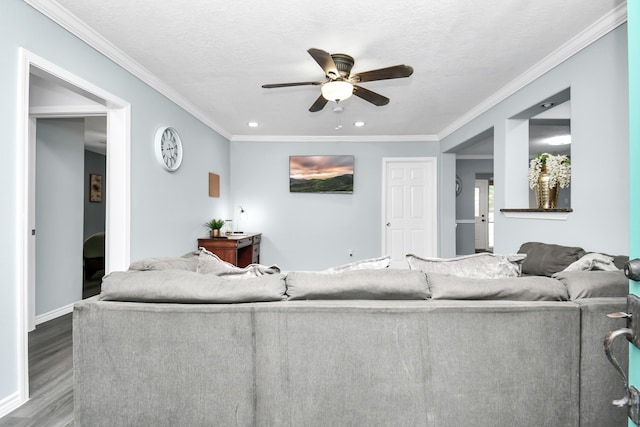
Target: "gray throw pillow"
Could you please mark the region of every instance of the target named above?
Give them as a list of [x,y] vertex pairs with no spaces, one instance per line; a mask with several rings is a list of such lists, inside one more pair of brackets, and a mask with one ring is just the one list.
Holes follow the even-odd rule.
[[628,280],[621,269],[613,271],[564,271],[555,273],[552,277],[562,282],[566,287],[571,300],[586,298],[607,297],[625,297],[628,293]]
[[250,264],[249,266],[241,268],[222,260],[217,256],[204,248],[200,248],[200,252],[197,265],[197,272],[204,274],[213,274],[219,276],[223,276],[232,279],[237,279],[251,277],[256,277],[268,274],[276,274],[281,272],[279,266],[265,266],[258,264]]
[[129,267],[129,270],[145,271],[156,270],[179,270],[196,271],[198,263],[198,251],[192,251],[180,257],[156,257],[146,258],[132,262]]
[[522,265],[522,273],[526,275],[547,276],[551,276],[555,273],[563,270],[586,254],[586,253],[581,247],[570,247],[559,245],[536,242],[527,242],[522,245],[517,253],[528,255]]
[[619,270],[614,263],[614,257],[598,253],[588,253],[561,271],[588,271],[592,270],[611,271]]
[[475,254],[446,259],[447,258],[423,258],[409,253],[405,257],[409,265],[412,270],[419,270],[427,274],[432,273],[448,274],[461,277],[482,278],[518,277],[521,273],[521,263],[525,259],[525,255],[500,255],[489,253]]
[[348,271],[364,269],[380,269],[389,268],[391,261],[391,256],[384,256],[382,257],[359,260],[346,264],[339,266],[320,271],[326,273],[335,273],[344,271]]
[[291,272],[286,276],[287,294],[290,300],[310,300],[323,299],[327,300],[344,299],[392,300],[403,299],[408,300],[429,298],[429,290],[424,273],[418,271],[387,269],[362,269],[356,270],[339,272],[328,274],[320,272]]
[[567,288],[559,281],[551,278],[534,276],[524,277],[484,279],[466,278],[443,274],[429,273],[427,278],[433,299],[466,300],[507,300],[530,301],[566,301],[568,297]]

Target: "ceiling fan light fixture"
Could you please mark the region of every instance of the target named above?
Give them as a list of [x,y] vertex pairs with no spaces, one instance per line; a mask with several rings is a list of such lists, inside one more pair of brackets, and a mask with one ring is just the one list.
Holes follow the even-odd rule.
[[321,89],[322,95],[326,100],[338,102],[345,100],[352,96],[353,92],[353,85],[349,82],[338,80],[340,81],[330,81],[322,85]]

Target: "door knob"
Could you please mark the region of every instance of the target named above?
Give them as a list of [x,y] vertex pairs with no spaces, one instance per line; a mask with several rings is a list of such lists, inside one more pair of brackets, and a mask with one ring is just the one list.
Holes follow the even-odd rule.
[[629,328],[622,328],[617,330],[609,332],[606,336],[604,342],[604,348],[606,357],[616,370],[623,384],[623,386],[627,394],[620,399],[613,400],[612,404],[617,407],[621,407],[628,406],[630,401],[632,398],[632,390],[627,384],[627,378],[624,371],[615,357],[611,354],[612,345],[617,338],[624,335],[630,341],[633,336],[633,331]]
[[616,339],[620,337],[624,337],[635,346],[640,347],[640,298],[634,295],[627,295],[627,309],[623,312],[612,313],[607,315],[609,318],[620,319],[626,319],[627,327],[608,332],[604,341],[604,351],[607,358],[616,370],[623,386],[625,394],[622,398],[614,400],[612,404],[618,407],[627,407],[627,415],[636,425],[640,423],[640,391],[634,385],[629,385],[625,371],[616,359],[612,353],[612,347]]
[[388,227],[390,227],[391,223],[389,222],[387,222],[386,225]]
[[640,281],[640,259],[632,259],[634,260],[627,261],[624,266],[624,272],[627,278],[634,281]]

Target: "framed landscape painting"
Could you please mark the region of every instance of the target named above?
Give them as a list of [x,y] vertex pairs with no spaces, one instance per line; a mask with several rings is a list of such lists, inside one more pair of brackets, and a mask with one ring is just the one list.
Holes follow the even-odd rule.
[[328,155],[306,156],[290,156],[289,168],[290,180],[290,192],[305,193],[342,193],[349,194],[353,193],[354,165],[354,155]]

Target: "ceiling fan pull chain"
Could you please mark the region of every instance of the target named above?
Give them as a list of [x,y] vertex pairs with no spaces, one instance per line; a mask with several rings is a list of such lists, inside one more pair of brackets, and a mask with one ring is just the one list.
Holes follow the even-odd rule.
[[333,112],[337,114],[338,116],[337,120],[337,124],[334,130],[338,130],[342,129],[342,113],[345,109],[343,107],[339,105],[339,101],[336,106],[333,108]]

